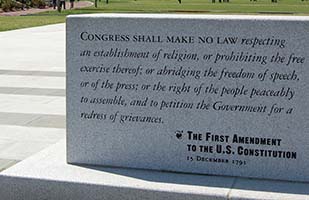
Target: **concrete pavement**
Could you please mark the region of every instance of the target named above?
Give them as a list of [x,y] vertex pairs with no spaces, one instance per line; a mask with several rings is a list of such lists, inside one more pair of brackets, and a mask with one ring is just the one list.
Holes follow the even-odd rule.
[[0,171],[13,165],[18,162],[43,149],[65,137],[65,24],[57,24],[45,26],[4,32],[0,32]]

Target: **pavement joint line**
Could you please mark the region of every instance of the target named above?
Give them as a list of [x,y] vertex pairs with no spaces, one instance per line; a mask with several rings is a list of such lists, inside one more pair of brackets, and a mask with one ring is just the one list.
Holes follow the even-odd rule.
[[66,72],[54,71],[43,71],[21,70],[12,70],[0,69],[0,75],[14,75],[31,76],[43,76],[60,77],[64,77],[66,76]]
[[61,97],[65,97],[65,93],[66,91],[65,89],[61,89],[43,88],[35,88],[17,87],[1,87],[0,85],[0,94],[15,95],[22,95],[41,96],[48,96]]
[[11,167],[19,162],[20,162],[20,160],[8,159],[4,159],[0,158],[0,172],[5,170],[9,168],[10,167]]
[[229,190],[227,194],[227,200],[231,200],[231,195],[232,191],[234,188],[238,178],[236,177],[234,177],[234,179],[230,189]]
[[[58,123],[56,127],[55,124],[51,125],[52,126],[47,126],[45,122],[45,124],[41,122],[40,121],[40,120],[43,121],[47,119],[45,117],[41,117],[39,118],[34,120],[26,124],[28,125],[26,126],[37,127],[53,128],[66,129],[66,124],[64,119],[63,123]],[[49,122],[51,121],[50,119]],[[40,122],[37,122],[38,121]],[[44,125],[46,126],[43,126]]]
[[[18,125],[24,127],[33,127],[50,128],[54,128],[65,129],[65,115],[53,114],[44,114],[18,113],[4,112],[0,112],[0,116],[2,115],[6,116],[7,115],[8,120],[6,119],[0,120],[0,125]],[[13,117],[17,117],[18,121],[10,119],[15,118]],[[30,121],[24,121],[25,118],[30,119]],[[36,121],[40,121],[41,120],[40,124]],[[48,120],[48,123],[45,121]],[[13,123],[11,122],[9,121],[13,121]],[[22,119],[19,118],[23,117],[22,118]]]

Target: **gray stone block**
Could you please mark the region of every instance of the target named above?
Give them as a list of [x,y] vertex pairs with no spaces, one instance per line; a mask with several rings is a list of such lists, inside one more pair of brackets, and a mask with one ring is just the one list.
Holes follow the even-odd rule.
[[309,17],[232,16],[115,14],[103,14],[101,15],[68,16],[67,23],[67,120],[68,163],[75,163],[210,174],[304,181],[309,181],[309,163],[308,134],[309,109],[308,105],[309,83],[308,59],[309,45]]
[[65,153],[65,140],[27,159],[0,173],[0,198],[7,200],[40,200],[44,199],[53,200],[117,200],[121,199],[128,200],[162,200],[169,199],[174,200],[240,199],[260,200],[269,199],[273,200],[278,199],[288,199],[307,200],[309,197],[309,183],[302,183],[283,181],[275,181],[216,176],[161,172],[149,170],[142,170],[72,165],[66,163]]

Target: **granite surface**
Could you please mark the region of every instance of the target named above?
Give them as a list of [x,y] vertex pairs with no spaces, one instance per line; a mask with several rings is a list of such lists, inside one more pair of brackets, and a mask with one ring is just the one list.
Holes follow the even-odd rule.
[[309,111],[308,102],[309,86],[308,81],[309,17],[227,16],[187,15],[102,14],[100,15],[68,16],[67,24],[67,162],[74,163],[208,174],[302,181],[309,181],[309,160],[308,131]]
[[31,157],[0,173],[0,191],[1,199],[12,200],[40,200],[44,199],[53,200],[64,199],[81,200],[85,199],[94,200],[117,200],[121,199],[128,200],[142,200],[146,199],[153,200],[169,199],[182,200],[188,199],[192,200],[219,199],[254,199],[259,200],[266,199],[273,200],[282,199],[305,200],[309,198],[308,183],[301,183],[285,181],[273,181],[219,176],[197,175],[178,173],[159,172],[151,170],[140,170],[120,168],[114,168],[73,165],[66,163],[65,148],[65,140]]

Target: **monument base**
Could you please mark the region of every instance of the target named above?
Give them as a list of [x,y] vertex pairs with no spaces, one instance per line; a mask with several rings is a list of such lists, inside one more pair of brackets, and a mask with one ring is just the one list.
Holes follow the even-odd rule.
[[159,199],[180,200],[188,199],[192,200],[203,199],[292,199],[309,199],[309,183],[305,183],[248,179],[243,178],[187,174],[128,169],[70,165],[66,163],[65,140],[31,157],[0,173],[0,193],[1,199],[12,200],[39,200],[46,199],[50,200],[67,199],[77,200],[81,199],[116,200]]

